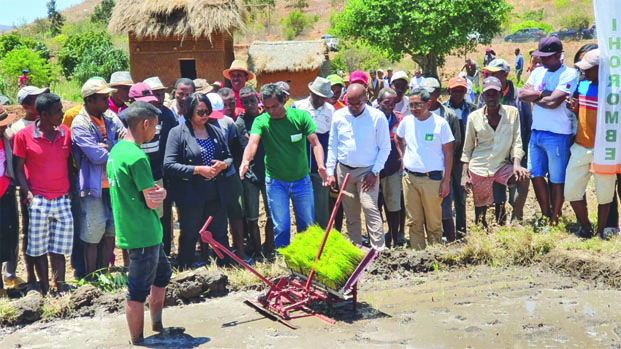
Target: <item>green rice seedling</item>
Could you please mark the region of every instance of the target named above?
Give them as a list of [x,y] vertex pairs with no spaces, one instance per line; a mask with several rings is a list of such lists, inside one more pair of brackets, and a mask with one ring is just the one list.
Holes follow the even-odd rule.
[[[364,252],[352,244],[341,234],[335,230],[331,230],[320,259],[315,266],[315,270],[316,280],[329,288],[337,290],[343,286],[365,256]],[[291,244],[287,247],[277,250],[283,255],[286,264],[290,269],[303,275],[309,275],[311,270],[325,232],[318,226],[313,226],[308,228],[305,232],[296,235]]]

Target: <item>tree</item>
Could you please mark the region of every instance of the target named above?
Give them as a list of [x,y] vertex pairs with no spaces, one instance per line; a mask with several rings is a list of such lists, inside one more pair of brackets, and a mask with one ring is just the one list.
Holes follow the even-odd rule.
[[115,3],[113,0],[103,0],[100,4],[96,6],[89,20],[93,23],[97,23],[108,24],[109,20],[110,20]]
[[412,59],[421,66],[424,75],[437,76],[437,67],[443,65],[445,56],[456,51],[466,52],[475,50],[477,42],[468,40],[468,34],[476,32],[480,34],[480,42],[489,43],[494,36],[499,33],[511,8],[504,0],[464,0],[458,1],[436,0],[400,1],[388,0],[349,0],[344,10],[333,20],[335,33],[345,38],[356,39],[385,52],[391,60],[400,60],[405,53],[411,55]]
[[63,72],[66,77],[70,77],[78,64],[86,57],[85,53],[89,48],[94,49],[100,46],[112,46],[111,37],[105,32],[88,32],[80,34],[72,35],[68,37],[58,55],[58,60],[63,69]]
[[56,0],[50,0],[47,4],[48,13],[48,17],[50,24],[50,33],[53,38],[60,33],[63,26],[65,22],[65,17],[60,13],[56,9]]
[[40,53],[36,52],[28,48],[21,48],[9,51],[0,62],[0,71],[9,96],[16,96],[18,79],[24,69],[29,71],[30,84],[36,86],[46,86],[51,82],[53,75],[52,68],[45,58],[41,57]]
[[83,58],[75,68],[73,76],[76,80],[82,84],[92,77],[95,76],[108,77],[117,71],[125,71],[129,69],[129,59],[127,55],[122,49],[114,48],[112,44],[108,43],[94,48],[89,48],[83,53]]
[[288,16],[281,19],[281,24],[283,27],[283,33],[286,40],[292,40],[303,32],[306,28],[310,26],[311,22],[307,15],[302,12],[296,10],[292,10]]

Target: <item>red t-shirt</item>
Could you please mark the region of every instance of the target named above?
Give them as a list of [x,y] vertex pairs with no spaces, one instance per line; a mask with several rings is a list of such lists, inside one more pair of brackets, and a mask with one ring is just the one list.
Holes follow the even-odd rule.
[[10,179],[6,176],[6,154],[5,150],[4,143],[1,137],[0,138],[0,197],[2,197],[6,191],[10,183]]
[[68,158],[71,152],[71,140],[70,129],[64,125],[60,125],[53,143],[47,138],[36,128],[40,121],[36,122],[21,130],[15,135],[14,142],[14,155],[19,157],[25,159],[25,169],[27,181],[33,195],[41,195],[48,200],[52,200],[68,193],[69,189],[68,166]]

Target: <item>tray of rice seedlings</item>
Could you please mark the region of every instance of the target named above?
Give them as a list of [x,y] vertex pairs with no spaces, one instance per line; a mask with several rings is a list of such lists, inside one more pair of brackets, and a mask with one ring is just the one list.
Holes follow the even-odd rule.
[[[341,233],[333,229],[328,236],[323,252],[315,266],[315,280],[331,290],[338,290],[344,286],[347,281],[367,254],[365,252],[348,241]],[[298,274],[308,276],[311,270],[324,235],[325,231],[317,225],[309,227],[305,232],[296,235],[290,245],[277,251],[284,256],[287,267]]]

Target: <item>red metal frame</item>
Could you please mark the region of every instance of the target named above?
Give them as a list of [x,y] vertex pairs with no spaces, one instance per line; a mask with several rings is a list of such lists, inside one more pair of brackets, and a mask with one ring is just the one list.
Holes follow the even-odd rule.
[[[254,308],[292,328],[297,328],[286,321],[293,319],[310,316],[314,316],[331,324],[335,321],[312,310],[309,306],[317,302],[325,302],[329,304],[341,303],[352,299],[354,312],[357,308],[357,282],[364,270],[377,255],[376,251],[371,249],[340,291],[334,291],[313,283],[316,263],[320,258],[338,210],[350,176],[348,173],[344,180],[311,271],[305,281],[303,275],[281,278],[275,283],[266,278],[245,262],[212,238],[212,234],[207,229],[212,220],[212,216],[208,218],[200,233],[202,241],[209,244],[220,259],[224,258],[223,252],[250,271],[270,287],[266,295],[259,298],[258,302],[247,301],[246,303]],[[347,291],[351,291],[351,298],[344,296]],[[293,315],[295,311],[300,311],[304,314]]]

